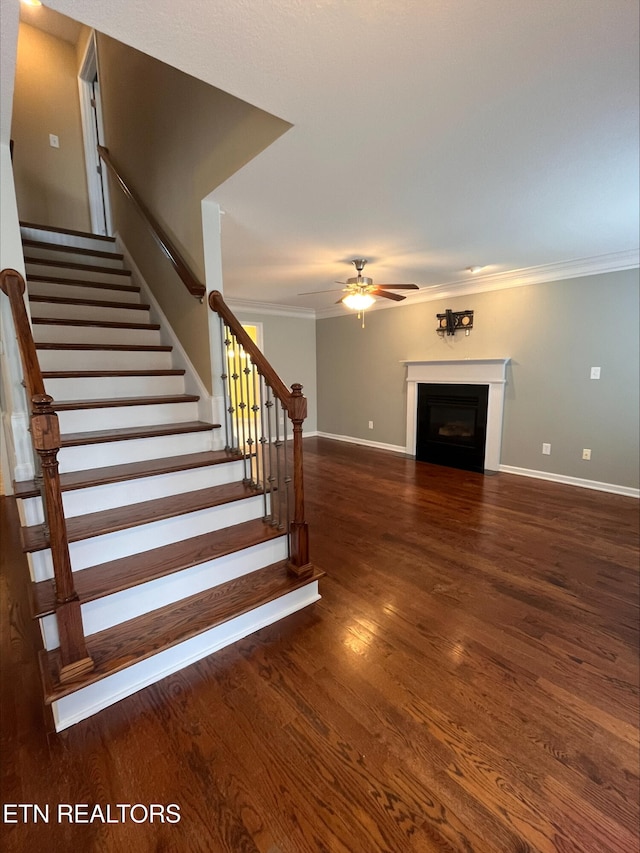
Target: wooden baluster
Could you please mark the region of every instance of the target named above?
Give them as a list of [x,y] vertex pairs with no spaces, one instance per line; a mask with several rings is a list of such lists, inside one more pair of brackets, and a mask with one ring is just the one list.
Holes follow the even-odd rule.
[[87,651],[82,622],[79,599],[75,589],[69,554],[67,534],[60,487],[57,456],[60,448],[60,436],[58,418],[51,405],[53,399],[48,395],[34,395],[32,402],[31,430],[34,447],[40,459],[50,535],[49,539],[56,587],[56,613],[60,643],[61,662],[59,676],[61,681],[68,681],[83,673],[93,669],[94,664]]
[[288,414],[293,426],[293,471],[294,493],[294,517],[290,527],[291,547],[290,569],[297,577],[312,573],[313,567],[309,562],[309,544],[308,525],[305,520],[304,503],[302,427],[304,421],[307,415],[307,401],[302,392],[302,385],[298,383],[292,385],[292,390],[288,403]]

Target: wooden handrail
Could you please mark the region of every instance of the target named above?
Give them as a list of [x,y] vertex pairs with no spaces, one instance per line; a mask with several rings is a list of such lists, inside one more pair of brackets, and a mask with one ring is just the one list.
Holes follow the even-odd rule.
[[211,309],[218,314],[237,341],[243,348],[258,372],[285,409],[292,424],[293,436],[293,473],[294,507],[293,518],[290,524],[290,567],[294,574],[301,576],[310,573],[313,569],[309,562],[309,548],[308,525],[305,519],[304,498],[302,425],[307,416],[307,401],[302,392],[302,385],[295,383],[290,391],[258,347],[226,304],[220,291],[212,291],[209,296],[209,304]]
[[289,402],[292,394],[255,343],[251,338],[225,302],[222,294],[214,289],[209,296],[209,304],[212,310],[223,319],[251,359],[259,373],[264,377],[284,407],[289,411]]
[[139,211],[156,242],[163,251],[191,295],[203,301],[206,290],[205,286],[199,281],[160,225],[136,192],[128,184],[122,176],[107,148],[98,144],[97,148],[99,155],[124,193],[132,202]]
[[74,586],[59,476],[57,456],[61,445],[58,418],[52,407],[53,399],[46,393],[24,300],[25,282],[20,273],[12,269],[5,269],[0,274],[0,288],[9,299],[30,407],[30,427],[33,446],[40,464],[43,506],[48,529],[56,592],[56,610],[60,647],[60,661],[59,676],[61,681],[71,680],[81,673],[93,669],[94,663],[87,651],[78,596]]

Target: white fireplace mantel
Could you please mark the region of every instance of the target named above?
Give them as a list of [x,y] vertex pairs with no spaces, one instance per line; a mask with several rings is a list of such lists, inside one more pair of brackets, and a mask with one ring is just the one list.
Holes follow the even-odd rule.
[[417,385],[422,383],[463,384],[489,385],[485,455],[485,469],[495,471],[499,469],[501,449],[502,427],[506,378],[506,370],[510,357],[504,358],[439,360],[429,361],[403,361],[407,366],[407,405],[406,454],[415,456],[416,450],[417,416]]

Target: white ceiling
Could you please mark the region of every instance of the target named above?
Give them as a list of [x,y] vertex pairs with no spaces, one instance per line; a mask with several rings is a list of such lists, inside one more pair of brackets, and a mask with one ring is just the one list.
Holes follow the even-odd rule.
[[293,128],[211,195],[222,207],[225,292],[235,298],[323,309],[331,308],[339,294],[300,298],[297,293],[325,288],[353,273],[348,260],[359,255],[371,259],[366,271],[377,282],[415,282],[422,288],[453,291],[452,283],[469,284],[468,266],[481,264],[488,281],[508,280],[507,271],[537,268],[551,270],[613,268],[638,263],[638,3],[634,0],[312,0],[194,0],[178,5],[172,0],[47,0],[48,6],[150,54],[292,123]]

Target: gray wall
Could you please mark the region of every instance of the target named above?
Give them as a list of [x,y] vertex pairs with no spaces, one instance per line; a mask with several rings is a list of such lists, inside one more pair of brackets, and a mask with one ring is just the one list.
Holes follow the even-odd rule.
[[[638,349],[639,301],[638,270],[629,270],[368,312],[364,331],[353,314],[321,320],[317,322],[318,426],[319,431],[404,447],[406,420],[405,360],[499,357],[511,357],[506,395],[501,464],[637,488],[639,476],[638,441]],[[448,309],[474,309],[474,327],[469,336],[441,337],[436,333],[436,314]],[[601,366],[601,380],[589,379],[591,366]],[[543,441],[553,445],[550,457],[540,454]],[[592,449],[592,461],[582,461],[582,448]],[[368,429],[368,420],[374,421],[374,430]]]
[[248,311],[237,308],[232,309],[242,323],[249,324],[261,323],[263,330],[263,352],[284,383],[289,387],[296,382],[303,385],[303,392],[308,402],[308,415],[303,427],[304,435],[317,431],[316,335],[316,324],[313,318],[283,316],[264,314],[258,311]]

